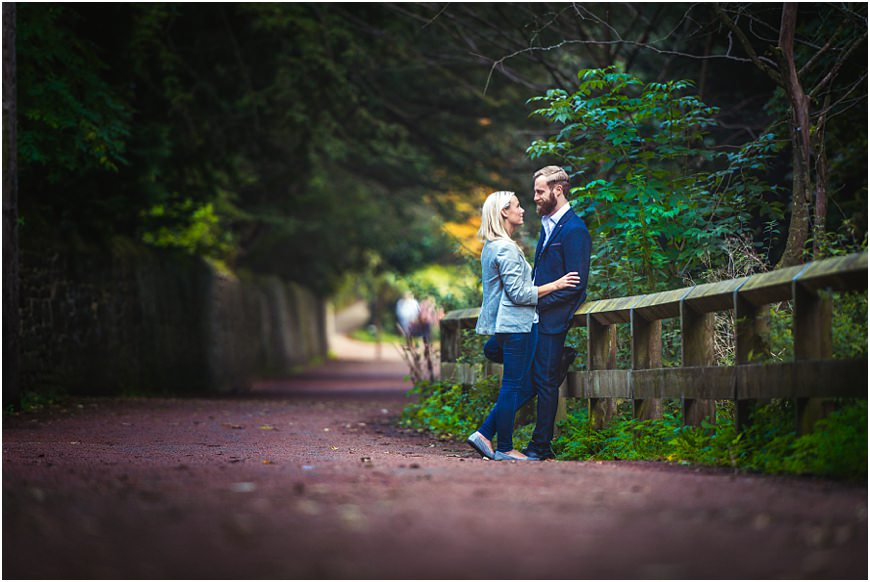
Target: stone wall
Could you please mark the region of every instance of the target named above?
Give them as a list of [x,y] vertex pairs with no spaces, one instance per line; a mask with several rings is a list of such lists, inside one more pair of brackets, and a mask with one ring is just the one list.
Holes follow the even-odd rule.
[[216,269],[201,259],[129,246],[111,251],[70,252],[57,249],[21,250],[21,348],[23,389],[39,392],[61,390],[77,394],[216,393],[245,390],[254,378],[287,374],[297,367],[327,355],[325,303],[300,286],[271,277],[242,277]]

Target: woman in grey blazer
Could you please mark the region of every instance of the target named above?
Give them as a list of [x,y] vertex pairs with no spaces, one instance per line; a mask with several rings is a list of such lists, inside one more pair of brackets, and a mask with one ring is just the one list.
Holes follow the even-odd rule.
[[[494,460],[526,460],[526,456],[513,448],[512,435],[516,411],[534,395],[531,380],[531,367],[537,339],[537,299],[556,290],[576,286],[579,282],[578,272],[570,272],[559,280],[537,287],[533,285],[532,271],[521,250],[512,237],[516,229],[523,224],[524,212],[514,192],[501,191],[490,194],[482,207],[482,221],[478,236],[485,241],[481,258],[483,291],[483,302],[475,331],[482,335],[494,335],[493,340],[499,343],[503,351],[504,367],[502,382],[497,402],[484,422],[466,441],[483,456]],[[498,435],[497,448],[493,450],[492,437]]]

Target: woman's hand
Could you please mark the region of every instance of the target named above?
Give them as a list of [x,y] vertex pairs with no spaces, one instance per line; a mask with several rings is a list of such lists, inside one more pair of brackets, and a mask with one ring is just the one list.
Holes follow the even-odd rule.
[[580,280],[578,272],[569,272],[561,278],[554,282],[556,285],[556,289],[560,289],[571,288],[575,287],[580,284]]

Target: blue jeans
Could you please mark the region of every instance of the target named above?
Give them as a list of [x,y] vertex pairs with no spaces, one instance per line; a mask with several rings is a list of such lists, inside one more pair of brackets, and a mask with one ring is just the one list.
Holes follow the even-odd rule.
[[516,412],[534,396],[531,369],[536,350],[537,338],[537,325],[533,325],[532,330],[527,333],[498,333],[489,340],[484,349],[486,353],[494,352],[498,347],[503,357],[504,367],[501,387],[496,404],[478,430],[485,437],[490,440],[497,434],[498,440],[496,451],[507,452],[513,449],[512,435]]

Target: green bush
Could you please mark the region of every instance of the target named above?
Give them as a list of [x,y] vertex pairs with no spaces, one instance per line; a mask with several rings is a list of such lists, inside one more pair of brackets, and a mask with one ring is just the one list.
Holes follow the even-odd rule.
[[433,381],[423,381],[415,385],[411,392],[419,397],[417,402],[406,407],[400,419],[400,425],[432,432],[444,440],[456,438],[463,439],[476,430],[495,402],[499,387],[498,378],[492,375],[474,387],[451,382]]
[[[863,481],[867,474],[867,400],[850,400],[837,402],[838,409],[815,425],[813,432],[797,437],[794,428],[795,411],[790,400],[776,400],[755,409],[747,428],[741,433],[735,429],[732,403],[717,403],[717,423],[703,423],[701,427],[682,426],[678,401],[665,401],[662,419],[636,420],[627,401],[618,406],[618,413],[606,427],[597,431],[591,427],[585,400],[569,400],[567,417],[559,423],[559,435],[552,444],[559,460],[649,460],[722,467],[773,474],[802,474]],[[498,377],[490,376],[475,386],[444,382],[421,382],[411,391],[420,398],[405,409],[400,421],[400,425],[431,432],[443,440],[462,440],[479,426],[495,402],[499,388]],[[532,423],[515,429],[514,442],[518,447],[527,442],[534,427]]]
[[721,414],[716,424],[703,423],[701,427],[682,426],[676,404],[666,405],[662,419],[641,421],[632,418],[629,410],[624,411],[602,430],[593,431],[583,402],[571,402],[568,416],[560,425],[561,434],[554,442],[554,449],[560,459],[595,460],[657,460],[725,467],[770,473],[811,474],[835,478],[864,479],[867,473],[867,400],[843,401],[838,409],[826,418],[818,422],[811,433],[797,437],[794,428],[795,411],[790,401],[774,401],[756,409],[746,430],[738,433],[730,414]]
[[867,400],[860,400],[843,407],[817,423],[812,433],[796,438],[793,447],[794,453],[786,467],[789,472],[804,472],[833,477],[866,477],[868,468]]
[[715,146],[712,130],[718,126],[718,108],[706,104],[693,94],[693,81],[648,82],[610,66],[604,69],[585,69],[578,72],[576,90],[552,89],[528,101],[536,107],[532,114],[551,123],[554,135],[533,141],[526,151],[531,159],[546,159],[565,167],[576,184],[570,191],[573,209],[585,219],[593,237],[593,258],[590,270],[590,296],[613,297],[671,289],[682,282],[686,274],[698,272],[709,259],[718,264],[727,263],[727,239],[751,234],[753,219],[782,219],[782,207],[766,200],[774,189],[762,177],[782,143],[770,132],[734,151]]

